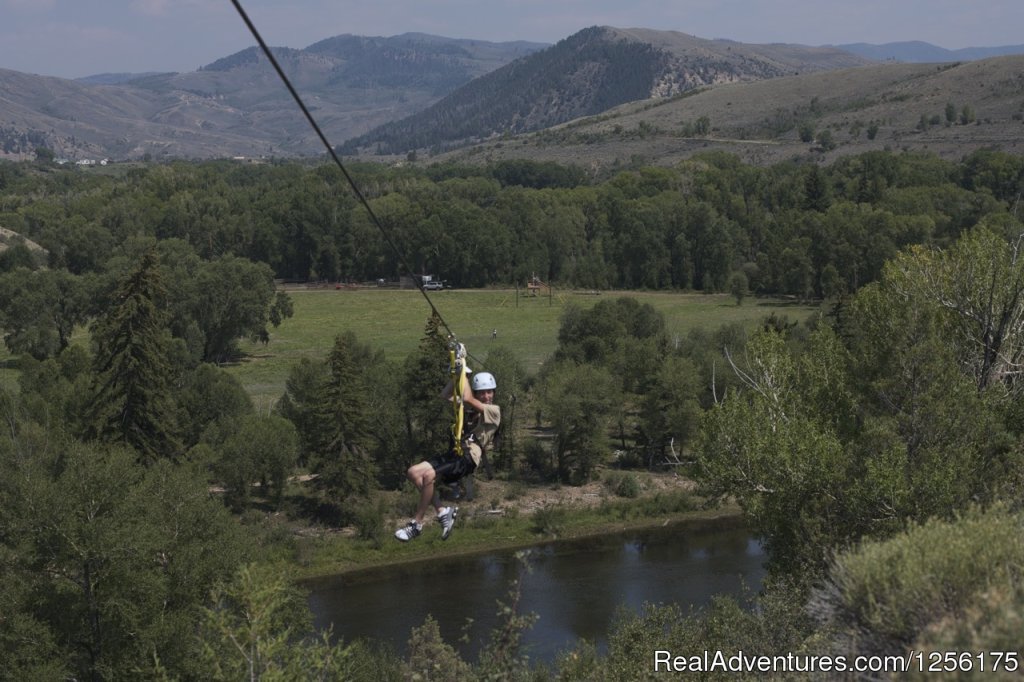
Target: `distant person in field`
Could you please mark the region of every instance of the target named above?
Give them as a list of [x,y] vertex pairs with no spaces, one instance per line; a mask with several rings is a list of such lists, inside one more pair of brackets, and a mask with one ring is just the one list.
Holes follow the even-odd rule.
[[[445,484],[454,483],[475,471],[484,453],[491,449],[501,420],[500,408],[493,404],[497,382],[492,374],[485,372],[477,372],[470,375],[465,383],[463,395],[465,414],[462,443],[462,456],[456,453],[454,446],[446,453],[411,466],[407,471],[407,477],[421,493],[414,519],[394,533],[397,539],[404,542],[419,536],[422,531],[425,515],[428,508],[433,502],[441,527],[441,537],[446,540],[451,534],[458,510],[457,506],[441,506],[440,501],[434,502],[435,481],[439,478]],[[452,400],[453,384],[450,380],[439,397],[445,400]]]

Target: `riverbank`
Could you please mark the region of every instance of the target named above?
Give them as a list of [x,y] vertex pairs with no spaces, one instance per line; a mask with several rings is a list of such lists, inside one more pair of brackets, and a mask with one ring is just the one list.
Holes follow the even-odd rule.
[[732,530],[746,527],[740,508],[731,505],[727,505],[720,508],[666,515],[655,519],[637,520],[624,523],[607,523],[567,529],[564,533],[554,536],[526,538],[519,542],[476,542],[468,546],[443,548],[426,556],[419,554],[363,564],[351,564],[324,572],[301,572],[297,580],[301,582],[331,577],[346,577],[348,584],[356,583],[363,579],[376,579],[376,574],[379,570],[400,567],[408,567],[441,559],[446,560],[510,551],[544,547],[555,543],[576,541],[661,528],[672,528],[682,532],[704,532],[716,530]]
[[[707,509],[689,480],[670,473],[629,472],[626,486],[615,476],[583,486],[534,486],[497,480],[477,482],[474,500],[457,502],[460,509],[456,528],[449,539],[442,542],[438,525],[432,520],[426,524],[422,536],[409,543],[397,542],[391,533],[408,518],[401,511],[415,505],[415,499],[409,491],[384,494],[379,503],[384,511],[382,525],[369,533],[353,528],[307,530],[297,539],[288,569],[298,581],[344,573],[352,576],[384,567],[444,558],[531,547],[560,541],[668,525],[723,528],[743,525],[741,510],[733,504]],[[633,496],[624,497],[615,492],[624,488]]]

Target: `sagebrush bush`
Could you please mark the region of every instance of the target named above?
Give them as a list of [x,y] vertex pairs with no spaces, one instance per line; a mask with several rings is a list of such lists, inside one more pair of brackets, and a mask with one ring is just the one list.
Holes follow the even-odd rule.
[[827,625],[837,629],[842,645],[863,652],[893,651],[897,647],[910,647],[927,630],[947,621],[962,620],[963,614],[994,590],[1019,595],[1021,591],[1015,588],[1024,572],[1024,534],[1020,517],[1001,508],[986,511],[972,510],[953,522],[932,520],[884,542],[868,542],[835,558],[824,586],[816,592],[811,606]]
[[642,486],[637,476],[632,473],[614,472],[607,475],[604,482],[607,488],[617,496],[633,499],[640,495]]

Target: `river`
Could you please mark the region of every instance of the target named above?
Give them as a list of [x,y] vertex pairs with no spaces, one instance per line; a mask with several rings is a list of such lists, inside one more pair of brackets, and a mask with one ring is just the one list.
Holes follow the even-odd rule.
[[[595,642],[601,651],[620,607],[638,612],[644,603],[661,604],[675,603],[686,609],[707,604],[713,595],[755,593],[763,580],[765,555],[760,544],[743,528],[698,528],[683,525],[552,543],[527,550],[528,570],[512,551],[447,558],[311,580],[306,585],[316,627],[323,630],[333,625],[334,634],[347,641],[362,637],[384,641],[403,654],[412,628],[421,625],[429,613],[438,621],[444,640],[456,646],[467,660],[473,661],[497,622],[498,601],[508,602],[510,582],[520,576],[522,585],[520,613],[536,613],[540,618],[523,638],[531,660],[553,663],[559,652],[572,648],[579,638]],[[472,620],[468,641],[460,644],[467,618]]]

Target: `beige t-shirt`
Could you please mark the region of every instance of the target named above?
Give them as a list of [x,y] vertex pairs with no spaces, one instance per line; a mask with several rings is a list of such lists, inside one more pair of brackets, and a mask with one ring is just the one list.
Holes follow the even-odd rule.
[[476,466],[479,466],[483,452],[490,450],[493,446],[493,440],[500,424],[501,415],[499,406],[491,404],[486,406],[483,412],[474,416],[472,421],[465,430],[470,435],[464,436],[464,451],[468,451]]

